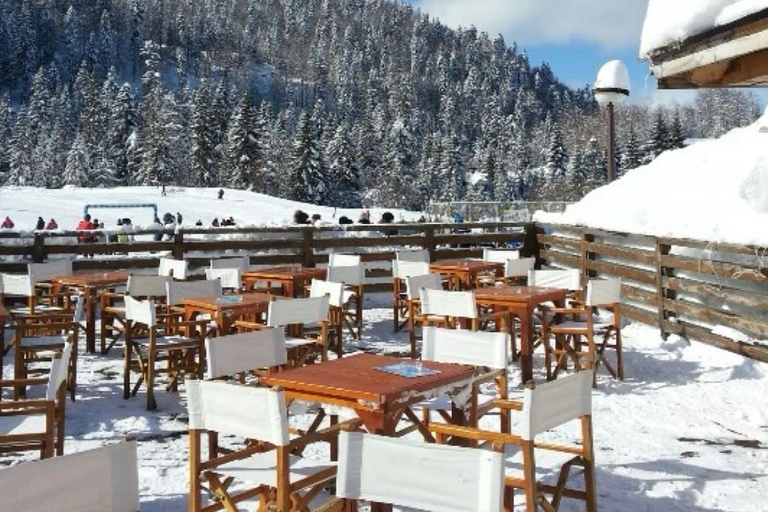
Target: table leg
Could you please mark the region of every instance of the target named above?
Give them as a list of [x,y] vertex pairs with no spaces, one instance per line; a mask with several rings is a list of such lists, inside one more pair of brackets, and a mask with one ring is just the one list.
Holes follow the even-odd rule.
[[525,314],[520,316],[520,353],[520,361],[522,376],[522,381],[524,384],[533,379],[533,375],[532,332],[531,328],[533,311],[528,309]]
[[96,349],[95,337],[96,303],[96,290],[93,288],[86,288],[84,291],[85,301],[86,323],[86,351],[89,353],[95,353]]

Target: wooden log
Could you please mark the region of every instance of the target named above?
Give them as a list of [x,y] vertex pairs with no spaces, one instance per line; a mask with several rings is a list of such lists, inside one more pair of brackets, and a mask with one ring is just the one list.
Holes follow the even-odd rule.
[[550,235],[539,234],[537,237],[538,243],[542,245],[548,245],[552,248],[558,248],[562,250],[562,248],[570,249],[574,253],[581,251],[581,242],[579,239]]
[[473,245],[493,243],[524,242],[526,237],[524,233],[510,233],[492,234],[470,233],[464,234],[435,235],[435,244],[441,244],[464,245]]
[[540,253],[543,264],[549,266],[553,263],[558,263],[566,266],[570,268],[581,268],[581,260],[578,256],[547,250],[540,250]]
[[658,308],[659,300],[654,291],[653,292],[623,283],[621,292],[622,296],[622,302],[626,299],[645,305],[655,310]]
[[747,343],[734,340],[718,335],[714,334],[706,328],[684,321],[680,321],[681,335],[689,339],[705,343],[715,347],[735,353],[749,358],[768,363],[768,346]]
[[713,263],[707,260],[702,260],[686,257],[669,255],[662,257],[662,265],[679,270],[683,270],[703,274],[709,274],[731,279],[736,279],[754,282],[761,284],[768,284],[768,268],[758,269],[748,268],[738,265],[727,263]]
[[620,247],[602,243],[590,242],[586,242],[584,248],[588,252],[596,254],[601,258],[608,257],[635,263],[644,264],[651,267],[655,266],[655,253],[646,249],[633,247],[633,248]]
[[638,307],[623,303],[622,302],[621,309],[622,316],[641,323],[652,326],[657,326],[658,320],[655,311],[648,311]]
[[745,246],[733,244],[721,243],[716,243],[686,239],[665,238],[663,237],[658,239],[659,243],[667,245],[685,247],[706,250],[714,252],[732,253],[737,254],[755,256],[759,254],[767,254],[768,248],[749,245]]
[[728,312],[719,311],[702,305],[690,303],[683,300],[678,300],[664,299],[663,306],[667,309],[673,312],[682,319],[689,319],[713,325],[721,325],[732,328],[756,339],[768,339],[768,322],[761,319],[748,318]]
[[649,271],[617,264],[599,261],[589,261],[586,265],[586,269],[595,270],[608,276],[633,280],[644,284],[655,285],[656,280],[654,271]]

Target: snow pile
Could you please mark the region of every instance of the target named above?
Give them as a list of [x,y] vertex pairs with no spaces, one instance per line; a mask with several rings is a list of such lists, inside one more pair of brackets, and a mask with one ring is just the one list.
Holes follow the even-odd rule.
[[[115,204],[142,203],[157,204],[160,219],[167,212],[172,214],[181,213],[183,217],[183,225],[192,226],[199,220],[208,228],[215,217],[220,221],[231,216],[238,226],[249,225],[262,225],[269,226],[291,224],[294,210],[301,209],[309,214],[318,213],[322,218],[321,223],[336,224],[342,215],[356,221],[364,209],[337,209],[291,201],[248,191],[226,189],[222,200],[217,199],[218,188],[197,188],[167,187],[165,196],[161,195],[161,190],[156,187],[121,187],[110,189],[97,189],[66,187],[62,189],[43,189],[31,187],[0,187],[0,219],[9,216],[15,224],[15,230],[33,230],[38,216],[42,216],[45,222],[54,217],[60,229],[74,229],[82,217],[84,207],[89,204]],[[104,223],[105,228],[116,228],[118,219],[129,217],[135,227],[150,225],[153,221],[152,210],[148,208],[138,209],[121,208],[117,209],[93,209],[90,214]],[[392,209],[396,220],[416,220],[422,214]],[[370,210],[371,221],[375,223],[386,209],[376,208]]]
[[681,41],[715,27],[722,26],[768,8],[768,0],[649,0],[648,9],[641,40],[640,57],[645,59],[654,50],[675,42]]
[[685,148],[664,153],[650,164],[633,170],[612,184],[596,189],[579,202],[568,207],[563,214],[536,213],[535,221],[580,225],[595,228],[649,235],[699,239],[705,241],[768,246],[768,165],[768,133],[761,132],[761,128],[768,125],[768,112],[758,122],[751,126],[734,130],[719,139],[707,140]]

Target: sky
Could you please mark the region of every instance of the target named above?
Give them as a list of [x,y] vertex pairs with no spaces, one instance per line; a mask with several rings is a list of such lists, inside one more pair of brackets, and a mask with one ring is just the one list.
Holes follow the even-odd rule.
[[[695,95],[695,91],[660,91],[656,89],[656,82],[649,74],[649,65],[638,58],[641,33],[647,7],[647,0],[403,0],[416,6],[451,27],[468,27],[474,25],[478,30],[486,32],[492,37],[501,34],[509,46],[515,41],[519,48],[526,51],[532,64],[548,63],[560,80],[572,87],[582,87],[586,84],[593,84],[601,65],[610,60],[620,59],[628,65],[631,77],[630,101],[655,105],[689,102]],[[764,103],[768,94],[760,93]]]

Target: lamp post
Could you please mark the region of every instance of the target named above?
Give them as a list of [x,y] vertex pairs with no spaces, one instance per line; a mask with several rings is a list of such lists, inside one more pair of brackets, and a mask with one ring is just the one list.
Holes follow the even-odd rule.
[[606,107],[608,120],[607,125],[607,148],[608,160],[607,179],[608,183],[612,182],[616,174],[614,106],[623,103],[630,94],[630,86],[629,73],[625,64],[619,60],[612,60],[603,65],[599,71],[593,92],[596,100],[601,107]]

